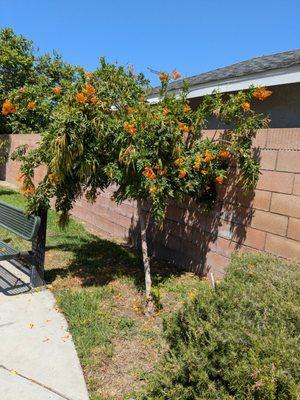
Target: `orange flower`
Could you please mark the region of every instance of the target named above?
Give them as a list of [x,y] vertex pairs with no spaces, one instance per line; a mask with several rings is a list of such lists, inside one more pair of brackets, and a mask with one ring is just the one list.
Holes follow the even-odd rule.
[[230,156],[230,152],[228,150],[222,149],[219,151],[219,155],[221,159],[225,159],[224,160],[229,158]]
[[155,179],[156,177],[156,175],[151,167],[145,167],[144,172],[143,170],[143,175],[147,178],[151,180]]
[[200,162],[198,162],[196,161],[193,165],[193,167],[195,171],[199,171],[200,170],[200,166],[201,166]]
[[61,86],[57,86],[53,88],[52,87],[52,91],[55,95],[59,95],[62,91],[62,87]]
[[16,180],[18,183],[22,183],[24,179],[24,176],[23,175],[19,175],[16,177]]
[[203,176],[207,175],[209,171],[206,169],[205,169],[201,171],[201,173]]
[[35,190],[34,186],[29,186],[27,189],[26,194],[31,194],[35,192]]
[[161,82],[166,81],[170,78],[169,77],[167,73],[162,72],[159,74],[159,78]]
[[97,97],[93,96],[90,98],[90,102],[94,104],[97,103],[98,100]]
[[186,104],[183,108],[183,110],[186,114],[187,113],[191,111],[191,107],[187,105]]
[[134,126],[134,125],[127,122],[125,122],[123,126],[124,130],[130,134],[132,136],[134,136],[135,135],[137,130]]
[[171,112],[170,111],[168,108],[164,108],[163,110],[163,114],[166,115],[167,115]]
[[214,157],[212,153],[208,150],[207,151],[206,149],[205,154],[204,162],[209,162],[215,159],[214,158]]
[[253,96],[258,99],[258,100],[263,101],[272,94],[272,91],[264,89],[266,88],[262,86],[260,86],[254,91]]
[[28,196],[34,193],[35,192],[35,188],[33,184],[31,183],[33,182],[27,182],[27,184],[23,183],[23,184],[20,188],[21,195],[22,193],[24,196]]
[[250,111],[251,107],[249,102],[246,101],[241,104],[242,109],[246,112]]
[[180,78],[181,77],[181,73],[175,70],[172,72],[172,76],[174,80],[176,80]]
[[87,101],[87,97],[81,92],[80,92],[76,94],[76,101],[79,103],[85,103]]
[[2,107],[2,114],[6,116],[6,115],[15,113],[16,111],[15,107],[14,106],[10,100],[8,99],[6,99],[3,104]]
[[153,184],[152,184],[149,189],[150,193],[154,193],[157,192],[157,186]]
[[179,158],[174,161],[174,165],[177,167],[181,167],[182,166],[184,161],[183,158]]
[[134,112],[136,110],[132,107],[128,106],[127,108],[127,112],[130,114]]
[[178,174],[178,176],[181,180],[182,179],[187,175],[187,171],[185,170],[180,170]]
[[27,105],[27,109],[30,110],[34,110],[36,106],[36,105],[35,101],[30,101]]
[[180,131],[184,133],[187,133],[191,131],[191,127],[184,123],[180,122],[178,123]]
[[137,129],[135,127],[131,127],[129,131],[129,134],[133,137],[136,133]]
[[95,89],[90,83],[87,83],[85,88],[84,90],[87,94],[92,95],[94,94],[96,90]]
[[224,177],[220,176],[219,176],[215,178],[216,183],[221,184],[223,184],[224,180]]

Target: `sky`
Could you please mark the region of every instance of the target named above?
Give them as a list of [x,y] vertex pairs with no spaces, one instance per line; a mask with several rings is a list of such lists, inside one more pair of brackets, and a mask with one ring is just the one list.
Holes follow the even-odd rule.
[[258,56],[300,48],[300,0],[162,0],[105,0],[0,0],[0,27],[12,27],[16,33],[21,34],[34,41],[41,53],[50,52],[54,49],[61,53],[65,60],[73,64],[82,64],[88,71],[97,68],[99,56],[105,56],[108,61],[135,66],[136,72],[144,72],[153,84],[157,83],[157,76],[151,73],[148,69],[171,71],[176,68],[184,76],[190,76]]

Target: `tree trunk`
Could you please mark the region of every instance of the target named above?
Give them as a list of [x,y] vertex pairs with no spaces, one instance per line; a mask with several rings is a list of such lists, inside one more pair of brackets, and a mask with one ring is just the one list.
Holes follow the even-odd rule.
[[142,203],[140,199],[137,200],[137,205],[140,225],[141,239],[142,252],[144,269],[145,277],[145,286],[146,300],[146,304],[145,315],[149,315],[153,314],[154,310],[154,305],[151,291],[152,287],[152,284],[150,268],[150,261],[148,253],[147,239],[146,234],[146,224],[145,217],[144,213],[142,209]]

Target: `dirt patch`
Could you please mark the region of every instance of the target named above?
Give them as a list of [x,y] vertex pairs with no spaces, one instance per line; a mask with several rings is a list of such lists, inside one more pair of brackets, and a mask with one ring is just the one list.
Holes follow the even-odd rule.
[[160,355],[158,349],[154,348],[152,343],[148,339],[141,336],[135,336],[129,339],[118,339],[113,341],[114,353],[111,359],[106,361],[98,370],[96,376],[93,374],[93,379],[97,384],[98,387],[97,394],[106,399],[122,400],[131,391],[140,389],[143,384],[143,374],[151,372]]
[[126,331],[122,332],[122,328],[113,339],[113,352],[111,357],[107,357],[104,361],[101,354],[96,348],[93,352],[91,366],[85,368],[85,374],[88,380],[93,382],[94,390],[101,399],[121,400],[132,391],[138,390],[143,386],[145,374],[152,372],[161,355],[166,351],[167,347],[162,335],[162,320],[160,314],[155,314],[152,318],[147,318],[143,312],[143,295],[135,287],[131,282],[125,282],[121,280],[116,280],[107,285],[113,288],[114,293],[113,306],[111,310],[113,318],[123,323],[123,321],[129,321],[131,327]]

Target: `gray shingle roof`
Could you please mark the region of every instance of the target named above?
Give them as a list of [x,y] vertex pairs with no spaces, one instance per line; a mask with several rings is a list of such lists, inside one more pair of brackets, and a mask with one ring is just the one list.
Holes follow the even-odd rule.
[[[226,79],[236,77],[242,77],[240,76],[255,74],[261,72],[283,68],[289,67],[300,64],[300,50],[292,50],[294,51],[289,51],[278,53],[271,55],[252,58],[252,59],[236,63],[226,67],[220,68],[204,73],[187,78],[191,87],[211,82],[215,82]],[[171,91],[176,91],[182,87],[182,80],[171,82],[168,89]],[[159,88],[153,88],[152,95],[158,93]]]

